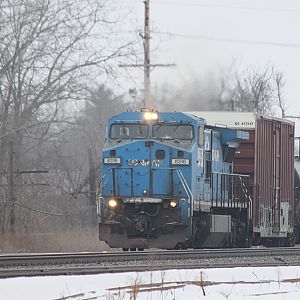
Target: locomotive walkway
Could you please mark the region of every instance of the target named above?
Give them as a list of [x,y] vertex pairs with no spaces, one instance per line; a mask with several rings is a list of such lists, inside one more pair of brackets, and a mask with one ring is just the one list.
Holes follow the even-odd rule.
[[223,268],[251,266],[300,266],[300,248],[255,248],[245,249],[221,249],[191,250],[132,252],[90,253],[66,253],[44,254],[20,254],[0,255],[0,278],[27,276],[43,276],[58,275],[91,274],[158,270],[175,269],[218,268]]

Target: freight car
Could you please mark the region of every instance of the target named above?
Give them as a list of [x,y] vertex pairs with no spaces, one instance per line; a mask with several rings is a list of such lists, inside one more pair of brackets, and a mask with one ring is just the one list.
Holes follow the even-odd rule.
[[294,176],[291,167],[293,152],[290,147],[294,132],[293,123],[255,116],[251,119],[242,121],[252,127],[247,129],[232,128],[223,122],[206,122],[200,113],[160,112],[147,111],[122,113],[109,119],[107,129],[105,146],[102,155],[102,175],[98,207],[99,221],[99,238],[112,247],[127,249],[162,248],[170,249],[192,247],[237,247],[250,246],[251,242],[281,245],[293,245],[294,241],[295,206],[294,199]]
[[296,241],[299,245],[300,241],[300,139],[298,136],[295,140],[295,163],[294,161],[295,169],[295,181],[294,179],[295,187],[296,209],[296,223],[295,227]]

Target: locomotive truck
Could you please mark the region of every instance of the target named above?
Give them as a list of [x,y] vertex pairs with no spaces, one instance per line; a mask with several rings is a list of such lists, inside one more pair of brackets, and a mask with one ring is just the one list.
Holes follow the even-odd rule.
[[230,128],[226,122],[207,122],[201,113],[161,112],[148,110],[139,112],[125,112],[112,117],[108,120],[105,145],[102,154],[102,173],[98,206],[99,224],[99,238],[107,243],[110,247],[127,249],[161,248],[166,249],[191,248],[243,247],[261,243],[271,245],[293,245],[295,240],[294,228],[295,220],[294,172],[293,165],[293,147],[294,127],[292,122],[260,116],[253,114],[241,122],[252,127]]

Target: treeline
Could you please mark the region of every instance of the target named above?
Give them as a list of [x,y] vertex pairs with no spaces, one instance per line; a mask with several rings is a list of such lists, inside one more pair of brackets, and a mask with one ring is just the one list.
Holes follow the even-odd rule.
[[195,78],[181,83],[179,87],[173,86],[169,84],[162,85],[156,88],[156,96],[159,102],[160,109],[169,109],[171,106],[173,110],[186,111],[216,110],[223,111],[247,111],[270,115],[280,115],[284,117],[287,107],[287,103],[284,97],[283,92],[286,82],[283,73],[270,64],[263,67],[259,67],[253,66],[240,70],[241,68],[237,66],[232,66],[227,70],[211,72],[210,74],[205,74],[200,78]]
[[[115,22],[109,22],[111,10],[108,1],[42,0],[2,0],[0,4],[0,186],[0,251],[10,250],[35,250],[36,245],[33,241],[39,235],[47,233],[38,243],[45,244],[54,233],[64,234],[69,230],[94,225],[95,221],[94,198],[99,167],[99,147],[103,144],[104,118],[123,109],[122,100],[98,82],[112,72],[112,62],[127,55],[131,50],[132,43],[118,41]],[[66,233],[63,242],[68,243]]]

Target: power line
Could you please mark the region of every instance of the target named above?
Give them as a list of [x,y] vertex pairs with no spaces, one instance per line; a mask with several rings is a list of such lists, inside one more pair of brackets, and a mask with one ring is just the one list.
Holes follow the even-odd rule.
[[251,40],[235,39],[229,38],[215,37],[199,35],[193,35],[176,33],[166,32],[156,31],[158,32],[153,32],[153,34],[157,34],[166,35],[172,37],[178,37],[190,39],[197,39],[213,41],[220,42],[234,43],[247,44],[266,45],[270,46],[283,47],[296,48],[300,48],[300,44],[288,43],[273,42],[267,41]]
[[28,210],[33,211],[38,213],[43,214],[50,216],[58,216],[62,217],[73,216],[80,215],[84,213],[86,213],[92,210],[92,208],[82,208],[81,207],[80,212],[72,213],[62,213],[46,211],[37,209],[23,204],[24,203],[15,202],[15,204],[19,206]]
[[[296,13],[300,13],[300,9],[282,8],[284,7],[278,8],[258,7],[240,6],[222,5],[218,5],[208,4],[196,2],[188,2],[182,1],[184,2],[174,1],[169,1],[157,0],[159,1],[152,0],[154,5],[169,5],[186,6],[203,7],[201,8],[224,9],[246,10],[257,11],[278,12]],[[128,0],[127,3],[135,3],[139,2],[139,0]]]
[[195,6],[205,8],[211,8],[216,9],[214,8],[227,9],[246,10],[259,11],[280,12],[296,13],[300,13],[299,9],[279,8],[256,7],[240,6],[233,6],[221,5],[203,4],[195,2],[188,2],[168,1],[164,1],[158,0],[160,1],[153,1],[154,4],[158,4],[167,5],[172,4],[170,5],[187,6]]

